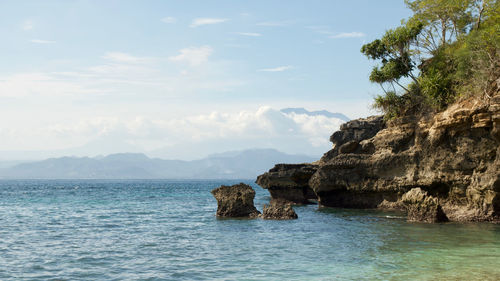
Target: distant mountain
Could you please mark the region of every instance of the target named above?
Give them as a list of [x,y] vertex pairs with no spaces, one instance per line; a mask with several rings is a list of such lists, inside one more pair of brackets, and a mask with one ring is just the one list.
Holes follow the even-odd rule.
[[104,157],[100,156],[95,158],[83,157],[69,157],[53,158],[41,161],[18,164],[12,167],[0,169],[0,178],[21,179],[161,179],[220,179],[253,178],[271,168],[277,163],[298,163],[311,162],[318,159],[309,156],[286,154],[273,149],[251,149],[253,150],[234,151],[211,155],[203,159],[191,161],[173,160],[166,160],[155,158],[150,158],[143,154],[137,153],[128,153],[112,154]]
[[350,121],[350,118],[341,113],[333,113],[325,110],[317,111],[309,111],[303,108],[286,108],[279,110],[282,112],[286,114],[294,113],[297,114],[303,114],[311,116],[324,116],[330,118],[337,118],[347,122],[348,121]]

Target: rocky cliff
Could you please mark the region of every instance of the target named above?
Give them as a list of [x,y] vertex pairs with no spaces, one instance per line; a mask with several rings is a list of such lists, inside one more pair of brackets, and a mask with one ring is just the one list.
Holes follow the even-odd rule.
[[256,183],[262,187],[268,190],[271,196],[271,200],[279,199],[281,201],[299,204],[305,204],[310,203],[309,199],[317,199],[316,195],[309,185],[309,181],[311,177],[318,169],[318,165],[312,164],[278,164],[266,173],[258,176]]
[[[457,103],[442,112],[421,117],[405,117],[385,122],[381,116],[355,120],[343,124],[340,129],[330,137],[334,147],[313,165],[279,165],[259,177],[256,183],[268,189],[274,199],[285,197],[287,186],[292,194],[296,194],[299,189],[305,190],[312,189],[316,195],[320,205],[335,207],[362,208],[402,208],[413,213],[417,210],[422,210],[420,202],[413,200],[402,200],[404,194],[418,188],[425,196],[410,198],[421,198],[431,205],[437,217],[420,219],[424,221],[443,221],[438,218],[455,221],[500,221],[500,91],[496,91],[494,95],[484,99],[470,98]],[[412,220],[418,220],[418,216],[413,216]],[[308,173],[300,172],[306,168]],[[297,172],[301,175],[297,181]],[[439,209],[445,213],[440,215]]]

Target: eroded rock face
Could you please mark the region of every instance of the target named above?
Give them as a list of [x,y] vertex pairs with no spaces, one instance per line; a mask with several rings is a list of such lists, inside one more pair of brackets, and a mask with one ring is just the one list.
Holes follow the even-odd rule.
[[402,201],[405,206],[407,210],[407,220],[415,222],[426,222],[430,223],[443,222],[449,221],[447,217],[444,213],[442,209],[441,205],[439,205],[438,199],[428,195],[427,193],[419,188],[413,188],[402,196]]
[[330,138],[330,140],[333,144],[333,149],[324,154],[319,163],[325,163],[340,154],[360,153],[365,154],[370,154],[374,152],[374,148],[372,144],[368,142],[361,142],[370,138],[371,138],[377,134],[380,130],[384,128],[385,124],[382,116],[374,116],[370,117],[350,121],[341,125],[340,130],[335,132]]
[[[306,193],[300,188],[309,187],[314,191],[320,205],[333,207],[364,208],[407,209],[411,220],[439,220],[438,210],[441,209],[448,219],[454,221],[491,221],[500,222],[500,86],[494,92],[483,98],[473,97],[456,103],[442,112],[421,117],[409,116],[385,122],[381,116],[355,120],[346,123],[330,137],[334,147],[312,166],[305,165],[301,166],[280,164],[258,178],[257,183],[270,191],[272,198],[284,198],[290,201],[299,202],[303,201]],[[423,204],[408,204],[408,194],[406,203],[402,202],[403,195],[414,188],[419,188],[426,196]],[[294,173],[303,174],[300,181],[294,181]],[[434,214],[432,219],[428,216],[427,212]]]
[[309,180],[316,171],[319,166],[312,164],[278,164],[273,168],[257,178],[256,183],[262,187],[268,190],[271,196],[271,201],[276,200],[281,200],[299,204],[305,204],[309,203],[309,199],[315,199],[317,198],[313,190],[308,185]]
[[443,211],[450,220],[459,221],[498,221],[500,213],[500,109],[500,94],[498,93],[490,99],[471,98],[455,104],[443,112],[425,118],[405,117],[384,124],[381,118],[373,117],[354,123],[349,122],[331,137],[335,147],[323,156],[317,171],[310,179],[309,184],[316,194],[321,205],[339,207],[368,208],[396,205],[401,202],[403,194],[418,187],[440,202]]
[[253,200],[255,196],[255,192],[251,186],[241,183],[240,184],[229,186],[224,186],[224,185],[212,190],[211,192],[216,199],[218,204],[217,213],[215,214],[219,217],[245,217],[254,218],[259,216],[260,212],[255,208]]
[[296,213],[293,209],[291,205],[288,201],[278,200],[272,200],[269,205],[264,205],[263,210],[262,218],[265,219],[283,220],[286,219],[297,219],[298,217]]

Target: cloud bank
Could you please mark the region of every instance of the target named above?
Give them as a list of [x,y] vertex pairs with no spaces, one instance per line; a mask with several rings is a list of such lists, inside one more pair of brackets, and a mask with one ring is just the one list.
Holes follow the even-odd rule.
[[208,114],[195,115],[174,119],[157,119],[143,116],[127,119],[109,116],[96,117],[82,120],[76,123],[55,123],[45,127],[41,127],[34,131],[12,130],[0,141],[0,145],[5,145],[18,139],[28,139],[36,137],[39,142],[55,144],[60,147],[81,146],[74,150],[70,154],[84,156],[122,152],[145,152],[154,157],[169,158],[192,159],[200,158],[209,154],[231,150],[254,148],[273,148],[293,154],[300,153],[318,156],[330,148],[329,137],[344,122],[340,119],[323,116],[310,116],[305,114],[285,113],[267,106],[263,106],[254,111],[244,111],[229,113],[214,111]]

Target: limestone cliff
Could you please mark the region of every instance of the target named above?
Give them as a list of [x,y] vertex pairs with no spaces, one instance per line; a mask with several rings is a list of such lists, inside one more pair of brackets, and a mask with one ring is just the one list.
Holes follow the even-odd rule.
[[[402,200],[403,195],[414,188],[420,188],[434,205],[436,210],[442,209],[447,219],[454,221],[500,221],[500,91],[496,91],[494,95],[488,98],[481,99],[473,97],[458,102],[442,112],[421,117],[405,117],[385,122],[381,116],[349,121],[330,137],[334,147],[310,168],[310,173],[302,173],[301,184],[295,183],[292,175],[301,167],[278,165],[267,173],[260,176],[257,183],[269,189],[273,198],[279,198],[288,185],[294,194],[300,186],[305,191],[309,186],[317,196],[319,204],[324,206],[358,208],[404,208],[411,211],[415,207]],[[280,187],[280,194],[273,194],[272,189]],[[308,179],[307,184],[302,183]]]

